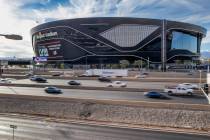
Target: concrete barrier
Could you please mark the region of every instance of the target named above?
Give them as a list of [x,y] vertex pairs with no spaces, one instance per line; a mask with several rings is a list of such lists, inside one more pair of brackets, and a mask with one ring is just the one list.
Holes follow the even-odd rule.
[[[187,78],[181,77],[183,78],[179,77],[154,77],[148,76],[150,77],[137,79],[133,77],[127,77],[121,78],[123,77],[110,78],[111,80],[116,81],[128,81],[145,82],[165,82],[182,83],[199,83],[200,81],[200,79],[198,78],[189,78],[185,77]],[[48,79],[56,79],[73,80],[96,80],[99,78],[97,77],[72,77],[68,76],[64,77],[60,76],[62,77],[53,77],[49,75],[40,75]],[[22,75],[3,75],[2,78],[7,78],[22,79],[26,79],[29,77]],[[206,78],[202,78],[201,82],[204,83],[206,83]]]
[[184,128],[200,130],[206,131],[210,131],[210,106],[206,105],[200,105],[178,104],[141,102],[112,101],[106,100],[98,100],[76,99],[68,99],[59,97],[46,97],[18,95],[12,95],[0,94],[0,113],[18,113],[34,115],[40,115],[68,119],[86,120],[103,122],[116,123],[134,124],[138,125],[155,126],[167,127],[178,128]]

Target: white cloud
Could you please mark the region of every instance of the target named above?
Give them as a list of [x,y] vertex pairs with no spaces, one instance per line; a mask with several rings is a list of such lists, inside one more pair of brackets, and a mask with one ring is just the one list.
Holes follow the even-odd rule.
[[1,19],[0,26],[0,33],[5,34],[18,34],[23,36],[23,40],[19,41],[10,40],[3,38],[5,37],[0,37],[0,57],[11,56],[27,57],[31,57],[33,55],[33,51],[31,46],[30,35],[30,29],[36,25],[36,24],[33,20],[27,19],[22,19],[18,17],[20,16],[16,14],[18,13],[16,10],[17,3],[14,2],[12,5],[4,0],[0,0],[0,15]]
[[[35,14],[39,21],[44,22],[47,18],[60,19],[74,18],[87,17],[106,16],[110,16],[113,14],[109,12],[115,8],[118,1],[119,0],[111,0],[113,1],[107,0],[100,1],[98,0],[70,0],[70,4],[64,5],[60,5],[56,8],[52,10],[47,9],[37,10],[33,10],[34,14]],[[112,12],[114,12],[113,10]]]
[[210,26],[210,15],[205,13],[201,14],[203,15],[199,14],[194,14],[182,17],[181,16],[178,20],[185,22],[197,24],[201,24],[199,25],[204,24],[209,24]]
[[203,10],[203,8],[201,4],[203,3],[201,2],[200,4],[196,2],[194,2],[191,0],[160,0],[159,4],[161,4],[161,5],[169,8],[169,10],[174,8],[172,7],[179,9],[181,8],[185,10],[186,8],[186,10],[197,11],[197,12],[201,10]]
[[205,44],[209,43],[210,45],[210,28],[207,33],[207,36],[204,38],[202,43]]

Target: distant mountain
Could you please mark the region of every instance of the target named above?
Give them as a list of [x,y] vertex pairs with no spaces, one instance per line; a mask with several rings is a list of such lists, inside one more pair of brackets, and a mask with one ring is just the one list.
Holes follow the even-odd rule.
[[204,51],[202,52],[201,53],[201,58],[206,58],[210,59],[210,52],[208,51]]
[[0,57],[0,60],[32,60],[32,58],[24,58],[10,57]]

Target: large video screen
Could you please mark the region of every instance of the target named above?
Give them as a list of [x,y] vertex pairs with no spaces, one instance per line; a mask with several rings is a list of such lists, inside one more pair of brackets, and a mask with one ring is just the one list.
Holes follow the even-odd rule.
[[35,52],[38,57],[47,57],[48,60],[53,59],[62,59],[63,57],[62,44],[60,40],[55,38],[59,37],[57,32],[49,32],[44,31],[46,32],[40,32],[33,35],[32,42],[35,49]]

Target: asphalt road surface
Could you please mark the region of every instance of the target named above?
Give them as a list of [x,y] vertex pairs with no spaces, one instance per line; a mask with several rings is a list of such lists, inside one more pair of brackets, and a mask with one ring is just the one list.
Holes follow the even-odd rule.
[[47,94],[44,90],[43,88],[20,87],[11,87],[1,86],[0,90],[0,94],[2,93],[7,94],[26,95],[40,96],[57,97],[72,98],[89,99],[108,100],[113,100],[118,101],[116,100],[136,101],[141,101],[160,102],[179,103],[198,104],[207,104],[208,102],[205,97],[200,95],[188,96],[169,96],[165,93],[162,93],[169,97],[172,98],[168,100],[166,99],[153,99],[145,97],[143,92],[137,92],[117,91],[113,91],[93,90],[89,90],[69,89],[62,89],[63,93],[58,95]]
[[[130,88],[148,89],[164,89],[166,85],[167,86],[172,86],[177,85],[177,83],[169,82],[148,82],[126,81],[122,81],[127,83],[127,87]],[[28,79],[21,79],[23,80],[18,80],[12,81],[12,83],[23,84],[30,84],[53,85],[64,85],[68,86],[67,82],[70,80],[54,79],[50,79],[46,80],[49,82],[45,83],[39,83],[32,81]],[[82,86],[95,87],[107,87],[107,84],[109,83],[104,82],[100,82],[97,80],[77,80],[81,82]]]
[[35,118],[29,118],[13,116],[6,116],[2,115],[4,116],[0,116],[0,140],[12,140],[13,136],[13,129],[9,125],[14,125],[18,127],[14,131],[14,139],[17,140],[209,140],[210,137],[206,135],[191,134],[183,133],[176,133],[150,130],[136,129],[121,128],[104,126],[90,125],[74,123],[58,123],[46,121],[45,119]]

